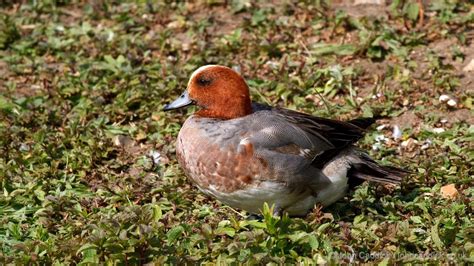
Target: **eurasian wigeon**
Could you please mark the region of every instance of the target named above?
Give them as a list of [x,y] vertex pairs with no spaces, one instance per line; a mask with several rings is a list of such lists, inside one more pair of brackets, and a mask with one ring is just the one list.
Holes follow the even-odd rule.
[[201,191],[232,207],[242,209],[257,214],[265,202],[275,206],[275,213],[287,212],[291,216],[304,216],[318,203],[327,206],[342,198],[348,190],[350,183],[359,183],[363,180],[385,183],[399,184],[407,172],[398,168],[379,165],[364,152],[352,145],[362,137],[366,128],[375,121],[371,118],[362,118],[346,122],[317,117],[294,111],[251,102],[248,86],[243,78],[230,68],[217,65],[206,65],[198,69],[191,75],[186,91],[176,100],[165,106],[164,110],[172,110],[196,104],[200,109],[186,120],[179,133],[177,140],[176,152],[178,160],[187,175],[198,187]]

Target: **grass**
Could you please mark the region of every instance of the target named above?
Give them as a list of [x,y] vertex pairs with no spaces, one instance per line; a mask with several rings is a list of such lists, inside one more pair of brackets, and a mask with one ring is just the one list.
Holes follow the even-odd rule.
[[[51,1],[5,4],[0,10],[0,223],[0,264],[142,264],[150,262],[171,264],[196,263],[329,263],[367,262],[382,265],[401,263],[474,263],[473,180],[473,77],[461,69],[474,57],[473,35],[474,11],[468,1],[433,1],[422,9],[415,1],[396,1],[374,15],[364,16],[365,7],[351,7],[345,11],[325,4],[286,3],[278,5],[240,1],[198,1],[194,3],[166,3],[114,1]],[[244,212],[232,209],[203,195],[186,179],[175,158],[174,140],[184,119],[192,112],[163,113],[162,106],[180,94],[193,70],[207,63],[218,63],[239,69],[248,81],[253,99],[326,117],[345,119],[378,114],[387,116],[359,143],[381,162],[404,166],[414,172],[402,186],[394,188],[363,184],[333,206],[323,209],[317,207],[305,218],[273,217],[269,206],[262,206],[263,220],[248,220]],[[445,197],[440,188],[453,183],[458,193],[454,199]],[[456,100],[454,107],[438,100],[443,93]],[[392,128],[396,125],[402,129],[401,138],[392,138]]]

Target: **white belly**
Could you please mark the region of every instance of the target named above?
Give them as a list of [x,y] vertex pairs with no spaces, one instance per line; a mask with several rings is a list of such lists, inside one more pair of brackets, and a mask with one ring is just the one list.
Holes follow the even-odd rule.
[[200,188],[204,193],[214,197],[220,201],[232,207],[242,209],[255,214],[261,213],[264,203],[267,203],[270,207],[273,205],[292,216],[303,216],[313,209],[316,203],[320,203],[327,206],[342,198],[346,194],[348,187],[346,175],[348,171],[344,169],[336,175],[329,177],[332,183],[318,193],[316,197],[312,195],[308,192],[304,194],[292,192],[285,186],[281,183],[269,181],[264,181],[257,187],[239,190],[229,193],[224,193],[217,190],[211,185],[207,188]]
[[200,188],[200,190],[207,194],[216,198],[220,201],[230,206],[248,211],[248,212],[256,214],[260,213],[265,202],[269,204],[269,206],[275,205],[275,207],[286,209],[284,208],[302,200],[306,195],[291,193],[287,187],[280,183],[269,181],[263,181],[259,186],[235,191],[230,193],[224,193],[217,190],[211,185],[207,188]]

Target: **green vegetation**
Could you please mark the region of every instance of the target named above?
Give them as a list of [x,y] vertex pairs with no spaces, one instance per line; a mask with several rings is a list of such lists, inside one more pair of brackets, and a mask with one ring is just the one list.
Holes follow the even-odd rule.
[[[469,1],[435,0],[423,8],[415,1],[395,1],[371,15],[364,6],[352,6],[343,10],[320,3],[253,4],[243,1],[198,1],[194,3],[168,3],[112,1],[64,1],[44,0],[3,6],[0,10],[0,263],[31,264],[116,264],[220,262],[303,263],[370,262],[379,264],[437,262],[474,263],[473,104],[474,73],[462,70],[474,57],[474,10]],[[231,209],[203,195],[186,179],[175,158],[174,141],[181,124],[192,111],[163,113],[162,106],[181,93],[190,74],[198,67],[210,62],[238,68],[248,81],[255,100],[332,118],[343,119],[379,114],[387,116],[359,144],[380,161],[408,167],[413,173],[401,188],[363,184],[344,199],[326,209],[317,208],[305,218],[272,217],[266,205],[262,220],[249,220],[246,213]],[[440,190],[447,184],[454,184],[458,194],[449,199]],[[401,139],[391,138],[394,124],[402,129]],[[454,100],[448,104],[438,98],[444,94]]]

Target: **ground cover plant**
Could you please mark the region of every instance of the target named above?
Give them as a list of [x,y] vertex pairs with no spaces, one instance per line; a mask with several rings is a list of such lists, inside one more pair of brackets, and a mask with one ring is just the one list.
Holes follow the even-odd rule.
[[[198,1],[190,3],[143,1],[46,1],[0,2],[0,264],[96,264],[192,263],[203,262],[232,263],[335,263],[366,262],[381,264],[433,262],[474,263],[473,170],[474,9],[470,1],[434,0],[421,6],[421,1],[393,1],[387,6],[356,6],[340,1],[311,1],[274,3],[246,1]],[[263,220],[249,220],[246,213],[234,210],[203,195],[186,179],[175,158],[174,140],[182,122],[193,110],[168,114],[161,108],[184,89],[189,76],[197,67],[210,63],[222,64],[240,71],[248,81],[253,99],[321,116],[344,120],[363,116],[384,115],[358,144],[383,163],[392,163],[410,169],[413,173],[401,187],[388,187],[363,184],[333,206],[323,209],[318,205],[306,218],[273,217],[269,206],[262,206]]]

